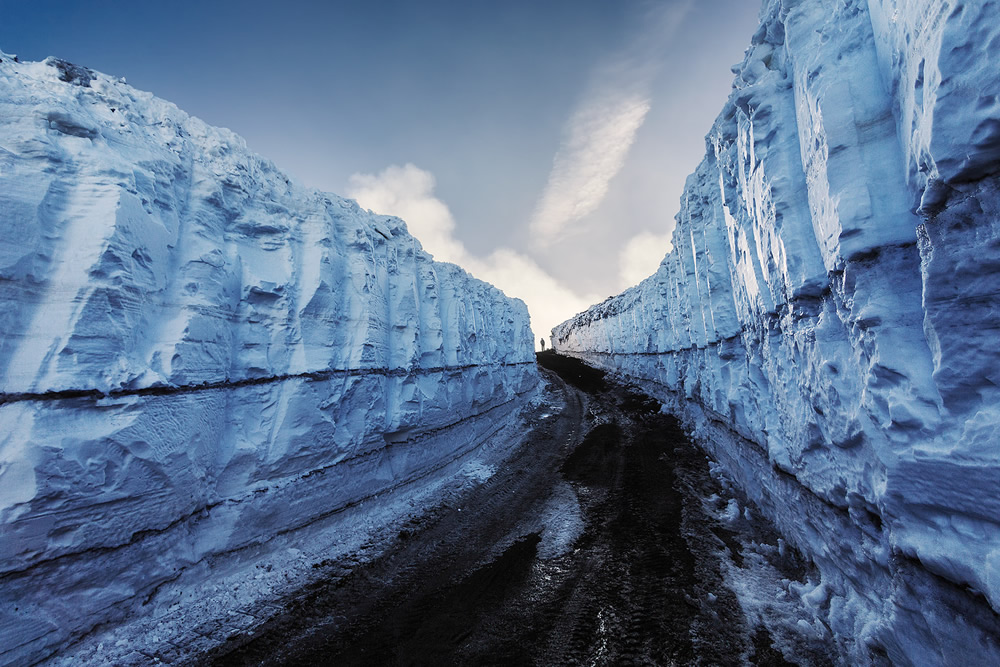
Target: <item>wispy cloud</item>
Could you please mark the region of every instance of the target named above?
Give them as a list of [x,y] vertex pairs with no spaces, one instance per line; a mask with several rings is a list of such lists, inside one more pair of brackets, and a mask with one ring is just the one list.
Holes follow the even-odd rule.
[[622,99],[609,99],[595,100],[576,111],[570,120],[566,139],[556,155],[547,185],[531,221],[532,232],[544,243],[553,240],[566,225],[595,211],[606,195],[611,181],[624,165],[627,154],[650,108],[648,98],[640,95],[632,95]]
[[649,88],[656,71],[662,45],[676,29],[691,5],[690,1],[651,6],[644,16],[643,28],[627,47],[604,63],[594,72],[590,86],[564,127],[564,139],[556,154],[547,183],[533,214],[530,227],[539,243],[552,243],[568,225],[597,210],[607,194],[611,183],[622,167],[651,106]]
[[435,179],[432,173],[410,163],[403,166],[391,166],[377,174],[355,174],[351,176],[346,193],[362,206],[383,214],[398,216],[406,222],[409,230],[437,260],[457,263],[477,277],[494,285],[510,296],[520,298],[527,304],[532,320],[532,328],[536,335],[548,338],[550,329],[598,300],[597,295],[580,295],[573,288],[558,280],[546,271],[532,258],[508,248],[499,248],[485,257],[472,255],[454,236],[456,224],[448,206],[434,195]]
[[[692,0],[668,3],[650,2],[639,29],[624,49],[595,70],[581,101],[570,115],[545,188],[530,223],[533,243],[549,243],[559,238],[568,225],[597,210],[606,197],[612,181],[621,170],[651,107],[650,89],[664,46],[689,8]],[[391,166],[376,174],[355,174],[350,178],[347,194],[366,208],[403,218],[413,234],[436,259],[458,264],[477,277],[497,286],[509,295],[523,299],[530,310],[534,335],[548,337],[551,328],[603,298],[604,294],[581,294],[576,285],[558,279],[532,257],[511,248],[497,248],[485,256],[472,254],[455,236],[456,222],[448,206],[434,195],[434,174],[408,163],[403,166]],[[652,273],[668,247],[667,236],[645,232],[627,242],[619,258],[619,274],[625,284],[633,284]]]

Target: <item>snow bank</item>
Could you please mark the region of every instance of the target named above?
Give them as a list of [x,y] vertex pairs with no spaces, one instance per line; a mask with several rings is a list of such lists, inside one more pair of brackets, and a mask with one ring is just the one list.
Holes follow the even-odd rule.
[[678,411],[756,503],[819,567],[825,597],[816,610],[855,662],[889,658],[896,664],[1000,664],[1000,345],[1000,50],[1000,10],[994,2],[861,0],[767,0],[761,25],[736,73],[733,92],[707,138],[707,155],[686,183],[671,251],[651,278],[553,329],[553,347],[634,379]]
[[453,265],[433,262],[399,219],[375,215],[338,196],[304,189],[247,149],[242,139],[110,77],[57,60],[23,64],[0,52],[0,459],[0,663],[22,664],[43,658],[92,631],[156,611],[168,589],[198,596],[233,561],[249,567],[276,549],[302,549],[311,534],[344,520],[363,521],[363,513],[345,511],[378,495],[411,493],[472,452],[503,456],[504,447],[481,447],[500,438],[509,447],[514,416],[538,380],[526,307]]

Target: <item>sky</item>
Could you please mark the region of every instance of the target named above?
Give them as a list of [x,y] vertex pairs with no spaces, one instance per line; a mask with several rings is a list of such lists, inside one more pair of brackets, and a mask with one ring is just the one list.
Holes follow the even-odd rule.
[[52,55],[110,74],[170,101],[208,123],[229,128],[243,136],[252,150],[266,157],[303,184],[357,199],[364,208],[401,217],[435,259],[454,262],[528,304],[536,337],[549,337],[549,328],[652,274],[667,251],[684,182],[705,153],[704,138],[731,91],[731,66],[740,61],[758,22],[759,0],[506,0],[502,2],[450,1],[156,0],[0,0],[0,48],[27,61]]

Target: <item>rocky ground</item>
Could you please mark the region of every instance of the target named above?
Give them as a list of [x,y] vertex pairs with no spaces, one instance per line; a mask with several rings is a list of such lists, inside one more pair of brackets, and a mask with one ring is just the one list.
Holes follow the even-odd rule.
[[[529,435],[517,454],[480,486],[444,501],[431,512],[411,522],[380,557],[364,563],[324,563],[324,577],[289,599],[283,610],[251,635],[236,635],[200,662],[216,665],[287,664],[373,665],[740,664],[787,664],[762,625],[751,627],[727,579],[742,566],[744,548],[752,544],[783,577],[804,577],[804,566],[790,549],[766,548],[780,543],[759,521],[725,519],[736,501],[711,473],[709,460],[687,438],[673,417],[660,413],[660,404],[633,390],[606,380],[603,374],[575,360],[549,352],[538,355],[547,383],[547,398],[524,423]],[[804,662],[821,665],[826,659],[814,651]]]

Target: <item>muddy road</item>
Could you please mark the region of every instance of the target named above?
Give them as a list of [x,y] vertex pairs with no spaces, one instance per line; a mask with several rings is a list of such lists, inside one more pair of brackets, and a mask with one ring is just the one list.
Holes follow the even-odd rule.
[[621,664],[686,665],[786,664],[763,629],[748,628],[734,594],[723,585],[724,562],[739,561],[739,542],[711,510],[727,499],[710,473],[705,455],[690,443],[674,418],[660,413],[658,403],[627,388],[606,381],[603,374],[575,360],[549,352],[538,355],[548,384],[548,401],[526,420],[527,443],[483,485],[449,500],[402,531],[393,546],[378,559],[349,569],[331,563],[328,576],[304,591],[252,636],[237,636],[203,661],[215,665],[617,665]]

